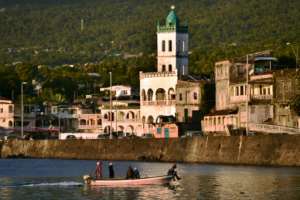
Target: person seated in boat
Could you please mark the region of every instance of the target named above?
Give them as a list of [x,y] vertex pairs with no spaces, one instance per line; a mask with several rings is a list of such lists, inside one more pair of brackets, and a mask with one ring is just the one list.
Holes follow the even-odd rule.
[[129,166],[127,171],[126,178],[127,179],[133,179],[133,177],[134,173],[132,168],[133,167]]
[[101,179],[102,177],[102,161],[97,161],[96,166],[95,173],[96,179]]
[[140,175],[139,170],[135,167],[134,166],[133,173],[133,178],[136,179],[140,179]]
[[114,174],[114,170],[112,162],[110,162],[109,165],[109,178],[114,178],[115,177]]
[[182,179],[178,176],[176,168],[177,168],[176,164],[174,164],[168,171],[167,175],[169,176],[173,176],[173,180],[179,180]]

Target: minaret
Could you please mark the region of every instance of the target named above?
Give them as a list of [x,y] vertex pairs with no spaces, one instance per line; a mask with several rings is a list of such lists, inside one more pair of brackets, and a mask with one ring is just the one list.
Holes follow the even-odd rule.
[[171,6],[171,10],[168,15],[166,19],[165,25],[160,25],[158,22],[157,29],[157,71],[160,72],[176,72],[179,76],[188,74],[188,26],[184,26],[180,25],[180,21],[175,12],[175,6]]

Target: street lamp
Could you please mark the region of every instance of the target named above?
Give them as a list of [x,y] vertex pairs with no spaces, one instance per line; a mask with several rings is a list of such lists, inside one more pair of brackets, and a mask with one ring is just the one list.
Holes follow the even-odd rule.
[[298,46],[294,47],[294,45],[292,43],[288,42],[287,41],[286,45],[291,47],[292,50],[295,57],[296,65],[296,70],[297,72],[298,62],[298,57],[299,53],[298,55],[299,51],[299,50]]
[[24,109],[23,94],[23,86],[27,84],[27,82],[22,82],[21,85],[21,138],[25,137],[24,136],[23,121],[24,123]]
[[110,139],[112,139],[113,138],[112,133],[112,72],[109,72],[110,78],[110,116],[109,114],[110,118]]

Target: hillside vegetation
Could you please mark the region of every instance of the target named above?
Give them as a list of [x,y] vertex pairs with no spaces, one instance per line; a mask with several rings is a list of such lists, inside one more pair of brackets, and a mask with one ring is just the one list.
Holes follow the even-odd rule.
[[[129,83],[136,86],[138,82],[138,70],[148,71],[155,67],[156,40],[156,25],[158,20],[163,21],[167,15],[172,4],[176,5],[176,10],[181,22],[188,22],[190,33],[190,71],[195,74],[211,74],[213,63],[218,60],[235,56],[240,56],[250,52],[271,49],[279,56],[293,58],[293,53],[290,47],[285,46],[287,41],[300,45],[300,0],[184,0],[166,0],[162,1],[154,0],[54,0],[0,0],[0,65],[8,64],[19,61],[36,66],[41,64],[52,65],[93,63],[97,65],[81,71],[88,72],[96,72],[103,73],[112,70],[118,75],[116,82],[121,83],[129,77],[134,80]],[[129,61],[122,59],[124,54],[139,55],[143,54],[144,56]],[[104,79],[100,83],[107,84],[107,78]],[[22,77],[15,77],[20,81]],[[12,88],[6,88],[8,92]]]

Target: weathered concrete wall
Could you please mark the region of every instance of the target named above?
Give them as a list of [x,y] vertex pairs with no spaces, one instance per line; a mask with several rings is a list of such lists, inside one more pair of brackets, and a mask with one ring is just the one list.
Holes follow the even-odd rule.
[[229,164],[263,165],[286,166],[300,166],[300,136],[289,136],[277,136],[233,137],[212,137],[177,139],[172,139],[166,140],[162,139],[108,140],[69,140],[61,141],[57,140],[25,141],[18,140],[6,141],[3,145],[1,152],[2,158],[13,157],[54,158],[69,159],[92,159],[115,160],[136,160],[159,161],[195,162],[202,163]]

